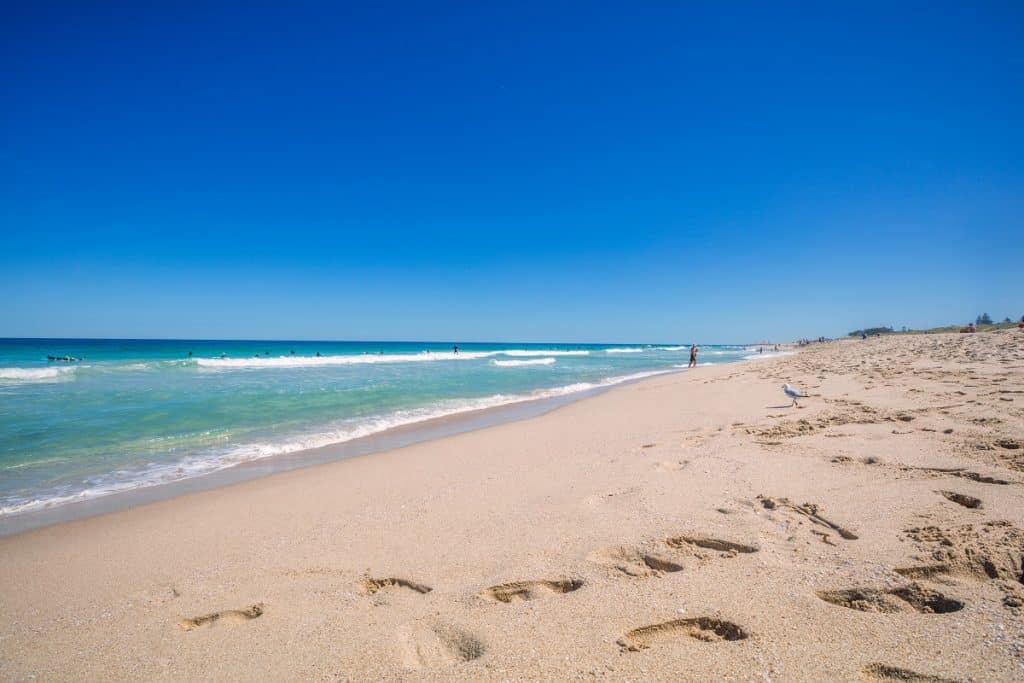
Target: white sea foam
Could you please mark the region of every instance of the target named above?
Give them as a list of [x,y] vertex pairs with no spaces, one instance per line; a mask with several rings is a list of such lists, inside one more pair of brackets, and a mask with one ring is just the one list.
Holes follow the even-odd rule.
[[687,349],[689,347],[683,346],[665,346],[661,347],[656,347],[656,350],[669,351],[682,351]]
[[643,352],[649,349],[638,347],[624,347],[622,348],[609,348],[604,350],[608,353],[638,353]]
[[534,365],[549,365],[555,363],[556,359],[552,357],[542,358],[526,360],[491,360],[492,364],[502,367],[531,366]]
[[194,362],[197,366],[207,368],[292,368],[349,365],[473,360],[496,355],[501,352],[424,352],[413,354],[376,354],[313,356],[289,356],[238,358],[196,358]]
[[135,372],[142,371],[148,371],[156,368],[151,364],[146,362],[138,362],[122,365],[113,366],[113,369],[123,371]]
[[228,369],[295,368],[350,365],[479,360],[496,356],[525,357],[578,356],[588,355],[589,351],[577,350],[505,349],[490,351],[461,351],[457,353],[449,351],[426,351],[418,353],[398,354],[360,354],[320,356],[292,356],[232,358],[197,358],[193,361],[196,366],[203,368]]
[[503,355],[515,357],[546,356],[582,356],[589,355],[590,351],[584,350],[519,350],[514,349],[495,352],[499,355]]
[[775,352],[755,353],[743,356],[743,360],[757,360],[787,356],[792,355],[793,352],[783,352]]
[[118,493],[205,475],[254,460],[341,443],[376,434],[399,427],[470,412],[536,400],[570,395],[666,373],[672,370],[659,370],[608,378],[597,382],[582,382],[523,394],[507,395],[499,394],[476,399],[456,399],[443,401],[431,407],[397,411],[383,416],[343,422],[323,431],[274,443],[252,443],[219,451],[193,455],[173,462],[151,463],[141,468],[123,469],[86,480],[87,488],[77,491],[64,486],[27,497],[12,496],[5,499],[0,507],[0,517],[54,507],[68,503],[79,502]]
[[5,380],[9,382],[25,383],[36,382],[52,382],[71,377],[78,368],[70,366],[34,368],[9,367],[0,368],[0,380]]

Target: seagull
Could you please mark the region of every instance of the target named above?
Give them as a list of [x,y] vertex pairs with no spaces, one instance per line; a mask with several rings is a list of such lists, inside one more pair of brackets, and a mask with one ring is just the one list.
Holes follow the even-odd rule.
[[782,386],[782,388],[785,394],[793,399],[792,405],[799,407],[796,399],[801,397],[805,398],[808,396],[805,394],[800,392],[792,387],[787,383]]

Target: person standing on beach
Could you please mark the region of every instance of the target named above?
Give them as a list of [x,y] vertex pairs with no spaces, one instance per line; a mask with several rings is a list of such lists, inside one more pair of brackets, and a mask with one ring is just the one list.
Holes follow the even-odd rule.
[[688,367],[696,367],[697,363],[698,346],[695,343],[691,345],[689,362]]

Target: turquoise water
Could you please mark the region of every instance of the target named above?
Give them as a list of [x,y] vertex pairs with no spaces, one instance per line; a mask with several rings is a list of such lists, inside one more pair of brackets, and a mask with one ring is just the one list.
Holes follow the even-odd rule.
[[[449,344],[427,343],[0,339],[0,517],[206,474],[248,461],[350,440],[429,419],[540,398],[568,395],[686,366],[689,347],[681,345],[460,344],[456,355]],[[751,353],[745,346],[707,346],[701,348],[701,364],[735,361]],[[47,360],[48,356],[77,358],[72,362]]]

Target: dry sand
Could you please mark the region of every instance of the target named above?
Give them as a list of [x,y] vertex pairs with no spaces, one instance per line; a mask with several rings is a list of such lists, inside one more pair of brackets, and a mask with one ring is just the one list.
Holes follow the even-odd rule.
[[[792,357],[705,368],[624,386],[542,416],[379,454],[301,470],[0,539],[0,677],[6,680],[204,679],[209,680],[840,680],[1024,680],[1024,334],[1015,330],[988,334],[904,336],[815,345]],[[814,395],[792,409],[779,388],[785,380]]]

